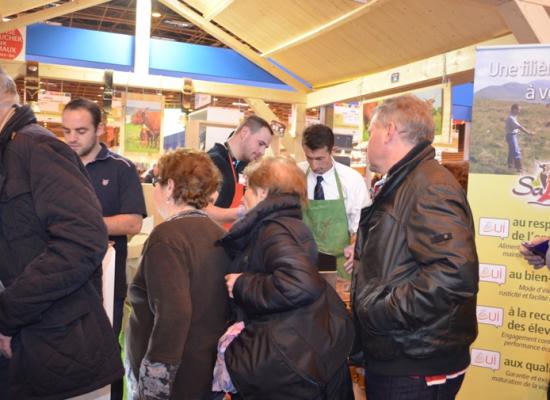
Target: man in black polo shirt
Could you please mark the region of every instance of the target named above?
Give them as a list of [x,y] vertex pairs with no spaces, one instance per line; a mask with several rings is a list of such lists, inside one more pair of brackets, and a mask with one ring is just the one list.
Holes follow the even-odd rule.
[[239,176],[248,163],[262,157],[272,140],[273,132],[269,124],[263,119],[257,116],[250,116],[243,122],[224,144],[217,143],[207,152],[222,174],[222,183],[218,197],[213,205],[208,206],[206,210],[211,217],[228,228],[233,222],[244,214],[244,206],[240,205],[244,190],[244,186],[239,180]]
[[[63,131],[66,142],[80,157],[90,177],[97,196],[101,204],[105,223],[109,234],[109,239],[113,241],[116,254],[115,261],[115,286],[113,316],[113,328],[117,337],[120,333],[122,321],[124,302],[127,290],[125,269],[127,254],[127,235],[138,234],[141,229],[143,217],[147,215],[143,193],[136,168],[131,161],[108,150],[104,143],[100,143],[99,138],[104,133],[104,127],[101,121],[101,111],[98,105],[86,99],[74,99],[65,106],[62,117]],[[113,385],[112,399],[122,398],[122,390],[118,393]]]

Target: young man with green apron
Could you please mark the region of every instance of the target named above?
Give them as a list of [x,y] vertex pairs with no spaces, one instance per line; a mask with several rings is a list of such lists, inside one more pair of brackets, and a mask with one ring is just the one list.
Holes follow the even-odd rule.
[[302,144],[307,161],[299,165],[306,171],[308,187],[308,204],[304,211],[304,222],[311,228],[320,252],[319,263],[320,269],[324,269],[331,264],[331,260],[339,278],[349,280],[353,259],[353,245],[360,215],[361,209],[369,204],[370,199],[364,179],[357,171],[333,160],[331,155],[334,144],[334,134],[330,128],[321,124],[309,126],[304,132]]
[[[320,199],[308,200],[308,204],[304,211],[303,216],[304,222],[309,226],[313,233],[320,253],[332,256],[336,258],[336,267],[338,276],[346,279],[350,279],[350,275],[345,271],[344,266],[346,260],[344,254],[344,249],[350,245],[350,235],[341,183],[335,170],[336,181],[338,188],[339,198],[334,200]],[[307,175],[311,172],[309,169]]]

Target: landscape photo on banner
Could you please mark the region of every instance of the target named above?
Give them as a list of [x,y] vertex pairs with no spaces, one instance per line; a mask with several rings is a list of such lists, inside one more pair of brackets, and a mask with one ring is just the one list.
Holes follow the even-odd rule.
[[434,120],[435,127],[434,138],[434,143],[448,142],[450,114],[450,108],[445,109],[444,104],[444,100],[450,93],[450,84],[441,84],[433,86],[383,97],[365,100],[362,104],[363,106],[363,129],[362,140],[367,141],[369,137],[368,128],[375,109],[385,99],[405,94],[412,94],[426,101],[430,106]]
[[535,270],[523,258],[519,252],[519,245],[538,236],[550,236],[550,95],[550,46],[544,45],[515,46],[478,48],[474,88],[468,195],[475,221],[477,250],[480,263],[479,274],[480,278],[477,313],[479,335],[471,349],[471,364],[457,399],[546,400],[550,373],[550,270],[546,268]]

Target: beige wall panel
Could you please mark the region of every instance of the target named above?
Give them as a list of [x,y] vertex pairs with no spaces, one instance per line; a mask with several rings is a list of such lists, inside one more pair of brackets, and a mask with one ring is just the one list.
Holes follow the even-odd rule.
[[220,0],[185,0],[185,3],[196,9],[202,13],[218,4]]
[[[109,1],[107,0],[80,0],[78,1],[70,1],[53,7],[42,9],[40,11],[25,13],[21,14],[15,18],[7,20],[0,19],[0,33],[8,31],[13,29],[20,28],[39,22],[43,22],[56,17],[71,13],[97,5]],[[0,7],[0,16],[2,15],[3,9]]]
[[473,3],[450,0],[416,0],[412,2],[401,2],[393,0],[387,2],[354,21],[331,31],[329,35],[322,35],[300,45],[277,53],[272,58],[312,84],[315,88],[344,81],[351,78],[416,61],[433,55],[469,45],[506,34],[509,30],[500,15],[493,10],[486,7],[476,7]]
[[215,21],[230,31],[235,33],[245,41],[261,51],[264,52],[327,23],[361,6],[361,4],[348,0],[344,1],[326,0],[236,0],[216,17]]
[[[412,63],[365,76],[337,85],[314,91],[307,95],[307,109],[348,99],[371,98],[383,96],[441,82],[446,75],[451,77],[451,81],[459,83],[467,82],[473,80],[473,69],[475,68],[476,46],[493,46],[517,44],[517,40],[511,34],[428,58]],[[400,72],[400,80],[396,83],[391,83],[390,75],[395,72]]]
[[49,0],[21,0],[17,2],[10,0],[0,0],[0,17],[10,16],[11,15],[16,14],[39,7],[43,6],[52,2]]
[[[539,43],[550,43],[550,19],[549,14],[541,4],[535,4],[537,0],[526,1],[516,0],[501,5],[498,9],[520,43],[524,44]],[[546,1],[546,2],[550,8],[550,1]],[[544,3],[542,0],[537,1]]]
[[[366,74],[370,74],[504,35],[511,32],[495,6],[472,0],[374,0],[364,13],[348,22],[307,38],[268,56],[318,88],[340,83]],[[350,0],[187,0],[189,4],[205,14],[220,4],[225,6],[213,20],[261,52],[268,52],[290,42],[344,15],[366,6]]]

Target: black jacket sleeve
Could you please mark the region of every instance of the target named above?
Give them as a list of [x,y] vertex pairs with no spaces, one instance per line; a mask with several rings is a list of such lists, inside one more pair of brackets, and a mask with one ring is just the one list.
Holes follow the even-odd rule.
[[269,223],[260,232],[256,240],[261,249],[262,256],[253,259],[259,262],[263,262],[262,266],[253,266],[252,270],[264,272],[245,272],[236,280],[233,292],[236,303],[249,315],[267,314],[295,309],[312,303],[320,297],[325,287],[324,282],[304,245],[297,242],[287,229],[276,223]]
[[41,319],[43,313],[57,301],[65,298],[89,281],[93,273],[100,267],[107,245],[107,231],[103,221],[99,204],[83,167],[75,153],[66,145],[57,139],[45,136],[34,141],[27,138],[14,138],[13,149],[20,164],[11,166],[24,169],[29,181],[34,212],[40,221],[48,239],[44,250],[26,266],[23,272],[0,295],[0,332],[6,335],[15,335],[22,326],[35,323]]

